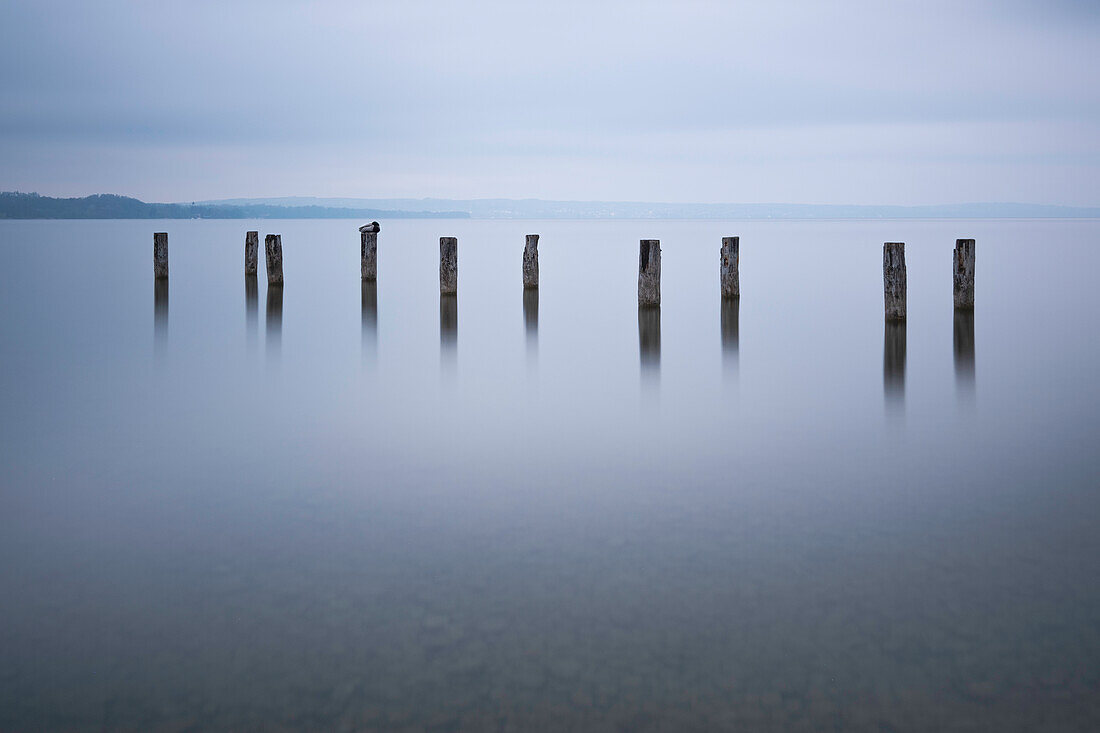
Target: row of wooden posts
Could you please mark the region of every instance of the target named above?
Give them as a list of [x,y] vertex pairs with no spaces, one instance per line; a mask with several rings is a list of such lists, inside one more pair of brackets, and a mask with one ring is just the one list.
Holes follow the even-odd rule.
[[[883,247],[884,302],[886,319],[897,321],[906,319],[906,269],[903,242],[886,242]],[[638,303],[640,307],[660,306],[661,300],[661,249],[659,240],[640,240],[638,287]],[[973,309],[974,303],[975,239],[957,239],[953,255],[953,287],[955,308],[962,310]],[[721,295],[726,298],[739,298],[739,237],[723,237],[720,253],[720,281]],[[458,241],[456,237],[440,237],[440,294],[457,294],[458,266]],[[377,276],[377,237],[381,226],[376,222],[361,227],[361,276],[363,281],[374,281]],[[525,289],[536,289],[539,285],[538,248],[539,234],[526,235],[522,268],[523,285]],[[268,234],[265,238],[266,271],[269,284],[283,284],[281,234]],[[168,233],[154,233],[154,272],[157,279],[168,279]],[[245,276],[256,276],[258,255],[258,231],[248,231],[245,238]]]

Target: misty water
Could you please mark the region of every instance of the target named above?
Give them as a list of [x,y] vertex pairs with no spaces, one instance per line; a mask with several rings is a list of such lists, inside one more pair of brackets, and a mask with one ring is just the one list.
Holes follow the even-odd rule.
[[[0,222],[0,729],[7,730],[918,730],[1094,730],[1100,727],[1100,288],[1100,221],[428,221],[382,221],[377,286],[360,283],[358,221],[72,221]],[[883,319],[882,242],[906,241],[908,323],[887,329]],[[976,311],[952,312],[951,250],[958,237],[977,239]],[[661,239],[664,301],[659,313],[637,310],[638,241]],[[741,236],[739,303],[719,299],[719,247],[723,235]],[[459,237],[459,296],[442,302],[438,290],[438,237]],[[263,234],[282,233],[285,286],[268,288],[262,265]],[[540,233],[541,288],[536,296],[521,289],[524,234]],[[152,232],[169,231],[170,281],[153,284]],[[256,285],[243,277],[244,234],[259,229],[262,267]]]

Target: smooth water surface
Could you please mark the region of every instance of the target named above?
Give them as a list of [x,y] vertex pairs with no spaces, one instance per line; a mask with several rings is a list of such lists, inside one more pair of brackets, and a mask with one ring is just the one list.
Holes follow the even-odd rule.
[[[767,730],[1095,730],[1100,728],[1100,296],[1100,221],[383,221],[377,285],[360,283],[358,221],[0,221],[0,730]],[[242,275],[245,230],[283,234],[285,285],[274,289]],[[906,241],[909,319],[902,327],[883,323],[882,242]],[[957,237],[977,239],[977,307],[972,315],[952,312],[951,250]],[[638,241],[662,239],[663,304],[659,311],[637,310]],[[719,249],[722,235],[741,236],[739,303],[719,299]],[[438,296],[438,236],[459,237],[459,296]],[[525,233],[540,233],[540,292],[523,292],[520,266]],[[153,283],[152,232],[169,231],[170,280]]]

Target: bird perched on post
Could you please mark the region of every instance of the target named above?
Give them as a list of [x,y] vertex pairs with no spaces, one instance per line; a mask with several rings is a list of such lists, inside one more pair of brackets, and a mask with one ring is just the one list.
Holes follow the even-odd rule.
[[369,224],[364,225],[359,228],[359,231],[365,233],[373,232],[375,233],[380,231],[380,224],[376,221],[374,221]]

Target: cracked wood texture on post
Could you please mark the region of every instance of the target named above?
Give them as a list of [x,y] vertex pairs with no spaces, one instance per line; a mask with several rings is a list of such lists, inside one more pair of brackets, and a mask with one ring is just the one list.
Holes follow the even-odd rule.
[[906,269],[904,251],[904,243],[888,242],[883,245],[883,267],[885,316],[887,320],[906,320]]
[[659,306],[661,302],[660,280],[661,276],[661,252],[659,240],[640,240],[639,274],[638,279],[638,306]]
[[538,244],[539,238],[539,234],[528,234],[526,238],[523,256],[523,285],[525,289],[538,288],[539,284]]
[[366,281],[375,281],[377,276],[377,238],[380,227],[378,222],[372,222],[359,228],[361,235],[361,280]]
[[721,282],[721,295],[726,298],[739,298],[739,237],[722,237],[720,274]]
[[283,284],[283,277],[281,235],[276,235],[270,234],[265,236],[265,246],[267,277],[269,284]]
[[954,308],[959,309],[973,309],[975,294],[975,239],[957,239],[953,255]]
[[246,231],[244,257],[245,255],[245,276],[256,276],[258,265],[258,231]]
[[155,279],[167,279],[169,275],[168,248],[168,235],[165,231],[153,234],[154,244],[153,248],[154,270]]
[[440,294],[457,294],[458,269],[457,260],[457,251],[458,241],[456,237],[440,237]]

